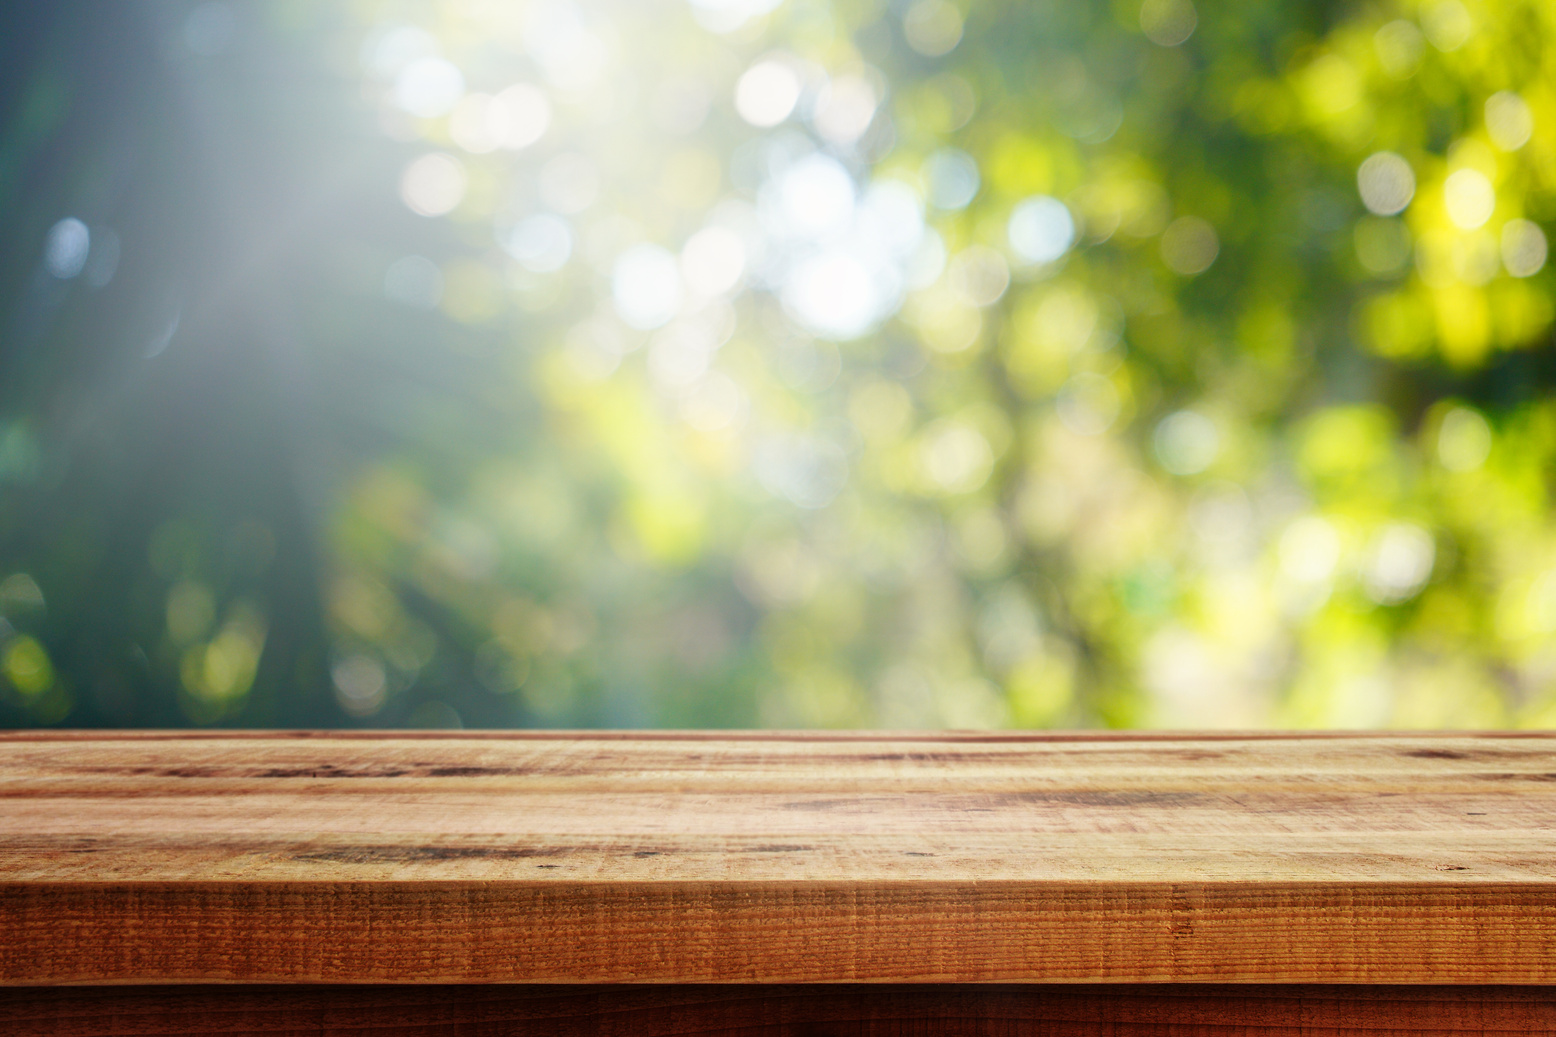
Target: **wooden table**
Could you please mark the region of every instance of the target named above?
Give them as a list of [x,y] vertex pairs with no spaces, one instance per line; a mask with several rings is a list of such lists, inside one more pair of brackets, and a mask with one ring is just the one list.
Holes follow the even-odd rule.
[[0,1033],[793,1034],[1556,1034],[1556,735],[525,733],[32,733],[0,736]]

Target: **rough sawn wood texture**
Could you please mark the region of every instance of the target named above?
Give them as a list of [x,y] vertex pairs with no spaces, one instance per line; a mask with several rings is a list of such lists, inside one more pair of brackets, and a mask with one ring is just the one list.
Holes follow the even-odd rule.
[[1551,735],[1354,736],[698,734],[24,734],[0,734],[0,983],[209,982],[1210,982],[1422,984],[1556,983],[1556,746]]

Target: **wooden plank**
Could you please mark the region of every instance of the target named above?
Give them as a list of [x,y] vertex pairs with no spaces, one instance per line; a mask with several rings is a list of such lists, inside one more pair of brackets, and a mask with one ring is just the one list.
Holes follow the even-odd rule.
[[1485,734],[1361,736],[688,734],[232,735],[31,733],[0,735],[0,983],[108,982],[1147,982],[1556,983],[1556,736]]
[[1546,1035],[1556,1030],[1556,990],[1535,987],[1197,986],[1064,986],[1048,987],[897,985],[560,987],[491,985],[483,986],[14,988],[0,991],[0,1013],[10,1037],[174,1037],[185,1034],[317,1037],[382,1033],[403,1037],[639,1037],[760,1035],[764,1037],[918,1037],[950,1033],[965,1037],[1228,1037],[1254,1034],[1283,1037],[1402,1037],[1451,1034]]

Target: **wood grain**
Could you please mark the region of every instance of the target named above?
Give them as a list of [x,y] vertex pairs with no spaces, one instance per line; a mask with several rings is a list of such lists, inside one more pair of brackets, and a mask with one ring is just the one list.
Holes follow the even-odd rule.
[[1556,983],[1556,744],[1552,736],[1483,734],[1362,736],[688,734],[242,735],[29,733],[0,735],[0,982],[15,984],[130,982],[1141,982]]
[[490,985],[486,986],[41,988],[0,989],[0,1013],[10,1037],[174,1037],[178,1035],[266,1035],[270,1037],[327,1037],[379,1033],[405,1037],[746,1037],[1081,1037],[1408,1037],[1451,1034],[1529,1035],[1556,1032],[1556,990],[1517,987],[1143,986],[1012,987],[1006,986],[711,986],[563,987]]

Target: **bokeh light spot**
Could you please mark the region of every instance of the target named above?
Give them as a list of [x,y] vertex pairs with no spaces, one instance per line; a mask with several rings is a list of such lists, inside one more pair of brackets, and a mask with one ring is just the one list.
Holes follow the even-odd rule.
[[883,293],[878,290],[876,272],[863,257],[843,249],[834,249],[817,253],[801,261],[787,280],[783,293],[784,306],[799,324],[818,335],[840,340],[855,339],[870,329],[882,314]]
[[945,148],[932,153],[924,163],[924,174],[928,184],[928,202],[940,210],[954,211],[964,209],[978,193],[982,181],[977,163],[968,153],[954,148]]
[[1415,73],[1421,61],[1425,44],[1424,36],[1415,24],[1405,20],[1399,19],[1387,23],[1378,29],[1374,36],[1374,44],[1380,63],[1387,74],[1396,79],[1406,79]]
[[1489,179],[1478,170],[1465,168],[1451,173],[1445,181],[1443,190],[1444,202],[1450,221],[1462,230],[1476,230],[1485,224],[1495,211],[1496,201],[1495,191]]
[[777,177],[770,191],[764,193],[769,203],[766,215],[773,233],[779,236],[825,239],[846,230],[853,218],[856,189],[853,179],[843,165],[833,158],[820,154],[812,154],[792,164]]
[[961,40],[964,26],[961,12],[953,5],[943,0],[916,0],[903,15],[903,34],[910,47],[919,53],[929,57],[939,57],[952,51]]
[[1463,46],[1474,33],[1475,26],[1473,18],[1465,6],[1458,0],[1439,0],[1424,7],[1421,13],[1422,27],[1427,38],[1439,51],[1452,52]]
[[1307,515],[1294,520],[1281,536],[1278,546],[1278,554],[1281,571],[1288,577],[1300,583],[1316,584],[1329,579],[1340,561],[1342,549],[1341,539],[1332,523],[1317,515]]
[[513,84],[496,95],[488,112],[488,119],[494,119],[501,129],[499,145],[509,150],[521,150],[535,143],[546,132],[551,122],[551,108],[545,94],[537,87],[527,84]]
[[468,179],[463,166],[452,156],[439,151],[417,158],[406,167],[401,177],[400,190],[402,201],[416,214],[429,217],[444,215],[456,208],[464,197]]
[[72,279],[81,273],[87,262],[90,250],[91,236],[87,226],[80,220],[73,217],[66,217],[53,225],[46,236],[44,247],[44,266],[51,275],[62,280]]
[[1220,448],[1220,435],[1214,423],[1207,417],[1195,411],[1183,410],[1170,415],[1157,426],[1153,439],[1156,456],[1165,470],[1177,475],[1191,475],[1204,471],[1215,460]]
[[659,327],[669,322],[681,308],[682,286],[676,257],[661,247],[649,244],[642,244],[630,248],[617,259],[612,272],[612,292],[617,312],[628,325],[645,330]]
[[1537,224],[1523,219],[1513,219],[1505,224],[1501,235],[1500,248],[1503,263],[1508,273],[1517,278],[1529,277],[1540,271],[1545,265],[1548,255],[1548,242],[1545,234]]
[[985,307],[992,305],[1003,296],[1010,282],[1010,271],[1005,259],[1000,253],[981,245],[973,245],[959,253],[951,262],[948,275],[952,289],[975,305]]
[[1364,567],[1363,578],[1368,596],[1377,603],[1386,605],[1397,604],[1415,596],[1431,575],[1435,557],[1435,544],[1429,532],[1412,523],[1394,522],[1384,526],[1374,538]]
[[0,656],[0,672],[23,697],[30,698],[43,694],[54,684],[55,674],[53,665],[41,643],[31,636],[21,635],[11,639]]
[[43,611],[45,607],[45,600],[40,587],[30,573],[18,572],[10,575],[0,582],[0,615],[15,618],[21,615]]
[[781,0],[689,0],[696,20],[706,29],[721,34],[732,33],[777,7]]
[[1368,271],[1375,274],[1392,274],[1403,269],[1411,256],[1411,240],[1408,230],[1401,220],[1367,216],[1357,222],[1353,234],[1358,261]]
[[860,76],[840,76],[830,80],[818,95],[812,119],[816,131],[824,139],[834,144],[844,146],[851,145],[863,135],[873,121],[880,101],[875,88],[870,81]]
[[1199,217],[1186,216],[1173,221],[1163,233],[1161,241],[1161,254],[1164,262],[1173,272],[1185,276],[1192,276],[1202,273],[1213,264],[1219,252],[1219,239],[1213,226]]
[[1021,202],[1013,209],[1007,225],[1007,236],[1012,249],[1019,258],[1028,263],[1050,263],[1064,255],[1074,242],[1076,234],[1075,221],[1069,209],[1057,199],[1047,196],[1034,196]]
[[738,114],[751,125],[763,128],[775,126],[785,120],[793,111],[800,97],[801,85],[798,75],[788,62],[778,59],[766,59],[752,66],[736,81],[735,104]]
[[536,272],[549,272],[557,270],[566,264],[572,253],[573,237],[569,224],[559,216],[543,213],[521,220],[501,240],[502,248],[526,269]]
[[381,709],[386,699],[387,679],[383,666],[371,656],[354,652],[336,661],[331,669],[337,703],[349,715],[355,717],[370,717]]
[[1533,116],[1529,106],[1518,94],[1502,90],[1487,99],[1484,109],[1487,132],[1496,146],[1505,151],[1516,151],[1529,141],[1533,131]]
[[427,118],[443,115],[452,109],[464,94],[464,77],[458,68],[446,60],[429,56],[412,61],[401,70],[396,78],[394,90],[395,103],[404,111],[412,115]]
[[551,124],[551,107],[543,92],[525,84],[516,84],[493,97],[484,93],[467,93],[448,118],[448,133],[455,144],[472,154],[486,154],[501,148],[517,151],[535,143]]
[[1444,415],[1437,435],[1437,455],[1444,468],[1457,472],[1471,471],[1480,467],[1489,456],[1493,439],[1489,424],[1481,414],[1467,407],[1454,407]]
[[967,351],[979,342],[984,326],[982,314],[976,304],[954,292],[935,291],[927,293],[911,308],[910,315],[924,344],[937,353],[951,355]]
[[383,28],[369,36],[363,45],[362,60],[363,66],[379,77],[392,78],[413,61],[437,54],[437,42],[429,33],[419,27],[402,25]]
[[680,260],[682,273],[688,287],[697,294],[706,297],[717,296],[729,291],[740,283],[746,264],[745,246],[738,234],[723,226],[710,226],[702,229],[688,239],[683,247]]
[[1164,47],[1175,47],[1187,41],[1197,28],[1197,12],[1191,0],[1145,0],[1140,9],[1140,23],[1142,31],[1152,42]]
[[1358,191],[1365,207],[1376,215],[1389,216],[1403,211],[1414,197],[1416,184],[1414,174],[1408,162],[1398,155],[1390,152],[1379,152],[1370,156],[1359,165],[1357,176]]
[[946,493],[963,494],[976,490],[988,480],[995,459],[991,446],[985,436],[969,424],[953,419],[942,419],[924,431],[920,456],[924,473],[934,486]]

